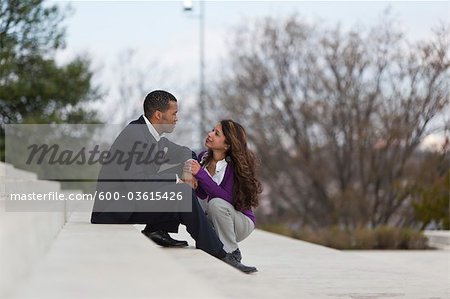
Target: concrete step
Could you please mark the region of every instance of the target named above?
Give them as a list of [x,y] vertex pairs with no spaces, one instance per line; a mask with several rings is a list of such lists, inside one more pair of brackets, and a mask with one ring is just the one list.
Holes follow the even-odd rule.
[[47,252],[51,244],[64,224],[65,220],[64,213],[58,212],[5,212],[5,201],[0,199],[0,299],[5,291],[10,288],[13,283],[23,278]]
[[9,178],[32,179],[37,179],[37,174],[36,174],[32,172],[15,168],[13,165],[1,162],[0,163],[0,178],[5,177]]
[[60,184],[57,182],[41,180],[19,179],[12,179],[8,178],[3,185],[5,189],[1,196],[5,201],[5,212],[58,212],[65,213],[65,202],[60,200],[54,200],[58,194],[63,193],[61,190]]
[[[382,261],[366,256],[359,256],[347,251],[341,251],[289,238],[260,230],[255,230],[249,238],[243,241],[240,245],[244,263],[258,268],[259,272],[246,282],[246,277],[240,278],[243,283],[233,283],[243,296],[237,298],[272,298],[351,299],[376,299],[395,298],[414,299],[437,298],[446,299],[450,298],[450,286],[447,281],[450,276],[450,252],[430,250],[407,252],[403,260],[396,258],[386,259]],[[223,283],[223,275],[219,276],[208,270],[209,266],[198,264],[193,256],[185,251],[169,250],[173,257],[191,269],[191,272],[199,273],[213,285],[230,298],[236,298],[234,289]],[[186,231],[182,228],[177,238],[190,240],[190,244],[193,244]],[[226,277],[225,280],[235,282],[239,279]],[[418,260],[424,260],[424,262],[409,263]]]
[[11,201],[10,193],[24,194],[56,192],[60,192],[60,184],[56,182],[38,180],[35,174],[25,171],[16,169],[11,165],[0,162],[0,298],[9,291],[14,288],[14,284],[21,281],[47,253],[58,233],[66,221],[66,207],[65,202],[57,201],[52,202],[32,201]]
[[435,248],[445,250],[450,250],[450,231],[446,230],[447,231],[442,230],[444,231],[424,231],[424,233],[428,239],[428,245]]
[[[433,268],[433,263],[408,263],[407,259],[417,259],[413,253],[404,261],[395,263],[388,259],[374,259],[328,248],[258,230],[240,244],[244,263],[258,268],[260,272],[250,275],[245,275],[194,247],[194,242],[183,227],[172,237],[188,240],[190,247],[180,249],[160,248],[139,232],[142,226],[120,225],[89,225],[89,213],[73,213],[71,219],[63,229],[46,258],[36,269],[28,282],[24,281],[10,298],[262,298],[347,299],[362,298],[366,299],[403,298],[408,299],[449,298],[448,278],[450,273],[448,267]],[[440,254],[435,263],[448,263],[447,255]]]
[[93,225],[87,222],[88,214],[73,213],[71,219],[61,232],[48,255],[36,269],[27,284],[22,284],[11,294],[7,298],[138,298],[225,298],[214,287],[198,278],[198,274],[189,272],[181,265],[171,258],[167,251],[161,249],[141,234],[131,225]]

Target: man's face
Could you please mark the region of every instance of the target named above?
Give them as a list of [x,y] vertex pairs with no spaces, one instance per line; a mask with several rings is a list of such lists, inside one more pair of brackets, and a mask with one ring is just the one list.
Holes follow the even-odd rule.
[[178,108],[177,102],[173,101],[169,101],[169,108],[166,112],[162,112],[161,121],[160,125],[161,125],[162,132],[167,133],[172,133],[175,128],[177,120],[177,116]]

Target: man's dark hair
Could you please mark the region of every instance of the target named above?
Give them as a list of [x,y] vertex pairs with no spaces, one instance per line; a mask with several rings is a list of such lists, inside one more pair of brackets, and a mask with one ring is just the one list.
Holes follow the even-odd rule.
[[168,110],[169,108],[169,102],[172,101],[177,102],[177,100],[174,95],[168,92],[161,90],[156,90],[151,92],[145,97],[145,98],[143,106],[145,116],[148,118],[152,117],[155,112],[158,111],[164,112]]

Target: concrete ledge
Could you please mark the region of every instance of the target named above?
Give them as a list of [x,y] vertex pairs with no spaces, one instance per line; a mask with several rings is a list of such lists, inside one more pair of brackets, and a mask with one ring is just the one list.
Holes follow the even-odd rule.
[[[361,256],[348,251],[341,251],[289,238],[260,230],[255,230],[250,237],[240,245],[243,256],[243,262],[258,268],[259,272],[254,275],[251,282],[241,278],[242,283],[237,283],[231,278],[224,279],[236,286],[230,289],[228,284],[223,284],[223,276],[215,275],[206,268],[210,267],[195,262],[193,257],[185,253],[174,250],[169,251],[175,258],[190,268],[192,272],[200,273],[219,289],[230,298],[236,298],[234,290],[239,289],[244,296],[236,296],[240,298],[302,298],[373,299],[396,298],[414,299],[437,298],[450,298],[450,287],[447,282],[450,275],[450,256],[448,252],[428,250],[424,251],[407,251],[402,258],[387,258],[379,259],[369,255]],[[182,239],[188,237],[186,230],[181,230],[178,237]]]
[[144,236],[136,231],[132,225],[93,225],[88,222],[89,214],[73,213],[71,219],[59,236],[45,260],[33,271],[33,275],[27,284],[21,286],[10,298],[161,298],[222,298],[221,294],[209,285],[206,280],[200,284],[196,273],[187,272],[182,266],[170,257],[166,251],[158,247]]
[[13,165],[1,162],[0,163],[0,176],[2,176],[10,178],[15,178],[26,179],[37,180],[37,174],[27,171],[15,168]]
[[422,253],[416,252],[395,261],[391,258],[374,258],[328,248],[258,230],[240,245],[244,263],[258,267],[259,272],[252,275],[245,275],[194,247],[194,242],[182,226],[176,238],[188,240],[190,247],[180,249],[160,248],[139,232],[142,226],[120,225],[89,225],[89,213],[74,213],[59,235],[46,259],[36,268],[28,282],[24,281],[10,298],[251,298],[354,299],[403,298],[408,299],[449,298],[450,290],[448,284],[449,268],[445,266],[435,269],[434,264],[448,265],[450,256],[441,251],[437,260],[428,255],[427,262],[413,264],[406,261],[416,259]]
[[[61,213],[34,213],[30,212],[26,213],[3,213],[0,210],[0,298],[7,292],[15,287],[16,283],[26,276],[36,263],[41,260],[49,249],[53,241],[64,224],[64,215]],[[1,206],[4,201],[0,201]]]
[[[21,170],[16,169],[11,165],[0,162],[0,299],[9,292],[13,290],[38,262],[42,260],[54,240],[66,221],[65,202],[56,203],[59,210],[55,212],[49,212],[45,210],[41,212],[34,212],[30,205],[17,207],[22,207],[28,211],[11,212],[6,210],[6,200],[8,195],[16,189],[18,193],[39,192],[60,191],[60,184],[56,182],[37,180],[36,174]],[[8,204],[8,209],[12,206]]]
[[[72,212],[68,223],[64,225],[70,213],[65,208],[59,212],[4,212],[5,182],[12,182],[24,191],[37,190],[59,190],[59,184],[37,180],[33,174],[13,169],[5,176],[8,165],[0,164],[0,298],[248,298],[375,299],[391,298],[424,299],[450,298],[450,287],[447,282],[450,275],[450,251],[364,252],[344,252],[258,230],[240,245],[244,263],[258,268],[259,272],[252,275],[245,275],[202,251],[195,249],[195,244],[182,225],[175,238],[189,240],[189,248],[177,249],[160,248],[140,233],[141,225],[93,225],[89,223],[90,213]],[[425,232],[433,244],[440,244],[448,249],[450,232]]]
[[428,238],[428,245],[431,247],[444,250],[450,250],[450,231],[446,231],[442,230],[444,231],[424,231],[425,236]]

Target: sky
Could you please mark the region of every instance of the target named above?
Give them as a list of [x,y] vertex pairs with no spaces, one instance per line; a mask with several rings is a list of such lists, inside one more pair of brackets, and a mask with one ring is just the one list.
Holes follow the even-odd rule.
[[[87,54],[92,60],[97,82],[103,86],[108,98],[114,98],[117,94],[116,87],[118,83],[117,70],[124,65],[118,61],[119,54],[131,49],[135,52],[135,60],[128,65],[137,65],[149,79],[149,89],[164,88],[174,91],[176,96],[181,96],[188,102],[195,103],[197,97],[199,72],[199,2],[194,0],[192,12],[183,11],[183,1],[55,1],[62,6],[70,6],[72,11],[64,23],[67,29],[66,49],[59,52],[57,58],[59,62],[63,63],[80,54]],[[345,29],[357,25],[370,26],[376,23],[386,8],[390,7],[391,11],[411,40],[426,38],[432,28],[442,22],[450,20],[450,1],[410,1],[386,2],[352,1],[348,2],[330,1],[326,2],[288,1],[204,1],[205,37],[205,71],[207,82],[220,72],[220,65],[226,60],[231,32],[238,25],[264,17],[285,18],[295,13],[303,18],[333,26],[339,22]],[[151,72],[155,64],[166,73],[162,77],[154,79]],[[135,103],[140,105],[143,95]]]

